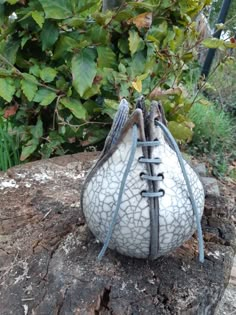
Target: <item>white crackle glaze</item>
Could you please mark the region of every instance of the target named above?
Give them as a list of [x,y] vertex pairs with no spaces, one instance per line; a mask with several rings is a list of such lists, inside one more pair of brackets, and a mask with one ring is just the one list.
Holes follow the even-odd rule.
[[[154,171],[154,175],[163,174],[163,179],[158,185],[158,189],[163,189],[165,192],[164,196],[158,198],[159,205],[158,214],[158,251],[155,258],[169,252],[182,244],[191,237],[196,228],[195,219],[187,188],[183,176],[176,154],[165,140],[161,130],[155,126],[154,133],[160,142],[159,146],[153,148],[151,158],[161,158],[161,163],[153,166]],[[141,197],[141,191],[148,191],[149,187],[147,181],[140,178],[140,173],[147,173],[146,165],[139,162],[139,158],[143,156],[143,151],[141,147],[137,147],[134,160],[128,175],[116,222],[109,245],[110,248],[114,249],[120,253],[133,257],[142,258],[149,258],[152,239],[152,228],[150,210],[151,207],[149,198]],[[103,243],[109,228],[116,205],[121,182],[128,160],[131,148],[132,138],[132,128],[129,128],[113,152],[103,159],[102,163],[98,163],[89,175],[84,188],[82,199],[82,206],[88,226],[97,239]],[[204,194],[203,187],[198,177],[191,167],[185,161],[184,163],[188,175],[200,216],[202,216],[204,205]]]

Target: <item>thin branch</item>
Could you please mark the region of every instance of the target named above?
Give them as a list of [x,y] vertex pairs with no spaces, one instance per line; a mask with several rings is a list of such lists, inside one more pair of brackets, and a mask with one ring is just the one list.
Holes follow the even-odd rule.
[[[74,124],[70,124],[69,122],[66,122],[62,116],[60,116],[58,109],[58,107],[60,99],[63,95],[60,95],[57,99],[55,111],[54,112],[58,119],[58,125],[69,126],[73,128],[78,128],[78,129],[83,126],[91,124],[106,125],[111,125],[111,123],[107,122],[88,121],[86,121],[83,123],[78,125]],[[53,119],[53,128],[55,128],[55,116]]]
[[12,64],[1,54],[0,55],[0,60],[4,62],[6,64],[11,67],[15,74],[22,78],[23,78],[28,81],[37,85],[38,86],[43,87],[54,92],[58,94],[62,92],[59,90],[46,85],[46,84],[38,82],[34,82],[36,81],[30,79],[30,78],[25,79],[23,73]]
[[[208,82],[209,80],[215,72],[222,62],[219,62],[208,77],[208,79],[204,81],[205,82],[201,85],[192,101],[191,105],[193,105],[197,98],[199,94],[203,89]],[[227,58],[226,56],[223,60],[223,63]]]

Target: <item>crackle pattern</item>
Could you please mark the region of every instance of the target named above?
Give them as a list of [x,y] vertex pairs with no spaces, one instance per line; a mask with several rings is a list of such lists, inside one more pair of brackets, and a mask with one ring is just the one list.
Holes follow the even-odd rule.
[[[157,135],[161,145],[153,149],[152,157],[161,159],[162,163],[154,166],[154,171],[155,175],[162,173],[165,178],[159,184],[159,189],[163,189],[165,193],[163,197],[159,197],[159,232],[158,257],[181,245],[185,241],[190,238],[196,229],[195,219],[191,203],[189,198],[187,189],[177,157],[175,153],[165,141],[161,131],[157,128]],[[140,180],[140,173],[147,173],[145,164],[138,161],[139,157],[143,156],[142,148],[137,146],[135,157],[127,179],[125,189],[119,211],[118,216],[110,242],[109,247],[116,250],[122,254],[139,258],[148,258],[150,254],[151,231],[149,198],[145,198],[140,195],[143,190],[149,191],[147,180]],[[103,243],[109,229],[118,196],[120,184],[129,157],[132,138],[130,129],[114,153],[101,166],[97,168],[95,173],[86,184],[83,199],[83,207],[85,216],[89,227],[95,236]],[[193,190],[200,216],[202,215],[204,204],[204,194],[202,185],[198,177],[189,165],[185,162],[186,169]]]
[[[159,132],[159,137],[160,145],[154,149],[153,157],[159,157],[163,163],[154,166],[155,173],[162,173],[164,177],[163,181],[160,182],[160,189],[165,190],[165,195],[159,199],[159,249],[158,256],[162,255],[178,247],[191,237],[196,229],[196,222],[188,192],[186,185],[176,154],[165,141]],[[195,200],[201,218],[204,208],[204,193],[202,184],[193,169],[184,161],[185,168],[194,194]]]
[[[139,174],[145,171],[145,166],[138,162],[138,158],[142,155],[142,149],[137,147],[136,155],[127,179],[126,185],[118,215],[117,221],[113,232],[109,247],[123,254],[140,258],[145,258],[149,255],[150,233],[150,217],[148,200],[141,197],[140,191],[148,189],[147,182],[139,180]],[[100,167],[90,181],[84,193],[83,204],[84,213],[89,227],[96,237],[103,243],[107,232],[109,228],[113,213],[115,209],[117,199],[121,180],[129,157],[131,142],[131,131],[130,131],[109,160]]]

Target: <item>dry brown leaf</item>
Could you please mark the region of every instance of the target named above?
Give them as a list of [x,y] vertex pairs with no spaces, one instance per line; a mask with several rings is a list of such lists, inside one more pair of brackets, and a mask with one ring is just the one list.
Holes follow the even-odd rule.
[[14,116],[19,106],[20,105],[16,104],[11,106],[10,106],[5,109],[4,114],[4,118],[6,118],[6,119],[11,116]]
[[167,90],[162,90],[161,88],[157,87],[150,93],[150,98],[153,99],[163,96],[170,95],[178,95],[182,94],[182,89],[180,87],[172,88],[171,88]]
[[135,24],[138,29],[145,28],[150,28],[152,24],[152,12],[145,12],[129,20],[128,19],[128,24],[132,24],[131,23]]

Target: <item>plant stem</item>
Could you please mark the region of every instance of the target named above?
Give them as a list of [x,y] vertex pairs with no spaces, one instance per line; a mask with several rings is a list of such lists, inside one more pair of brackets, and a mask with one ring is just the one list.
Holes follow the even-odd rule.
[[14,71],[13,75],[15,74],[20,77],[23,78],[28,81],[37,85],[38,86],[43,87],[56,93],[59,94],[62,92],[59,90],[46,85],[46,84],[38,82],[33,81],[35,80],[30,80],[29,78],[25,79],[22,72],[18,69],[12,64],[1,54],[0,55],[0,60],[6,64],[7,65],[11,67]]

